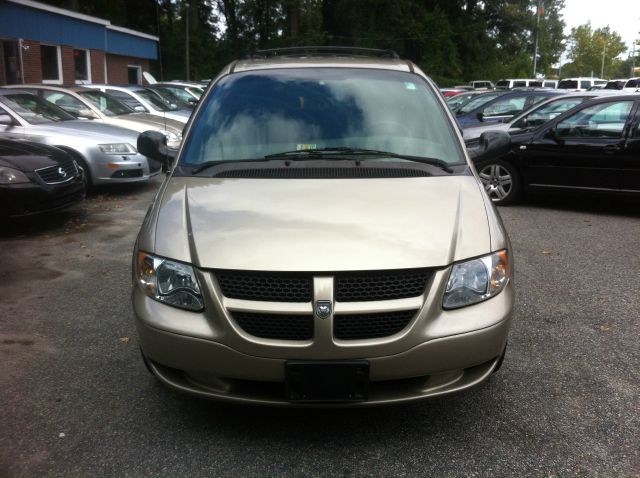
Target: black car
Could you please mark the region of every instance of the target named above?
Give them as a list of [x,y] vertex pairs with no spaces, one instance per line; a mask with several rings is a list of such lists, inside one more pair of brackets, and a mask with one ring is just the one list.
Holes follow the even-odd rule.
[[611,192],[640,196],[640,95],[613,95],[593,99],[580,104],[534,130],[512,135],[510,153],[497,158],[486,159],[476,164],[476,168],[488,194],[495,204],[504,205],[511,203],[525,190],[570,190],[594,192]]
[[59,209],[70,206],[82,200],[85,194],[84,172],[68,153],[55,147],[24,141],[0,140],[0,216],[5,217],[25,216]]
[[[461,127],[475,126],[492,122],[499,122],[506,121],[525,110],[530,108],[539,102],[565,92],[550,90],[526,90],[512,91],[500,94],[496,92],[487,93],[471,100],[456,111],[456,118]],[[482,102],[489,94],[496,94],[488,101]]]

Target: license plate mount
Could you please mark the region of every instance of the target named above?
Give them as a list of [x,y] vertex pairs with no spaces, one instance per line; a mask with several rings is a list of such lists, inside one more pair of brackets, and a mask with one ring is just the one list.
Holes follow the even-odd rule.
[[365,360],[320,361],[290,360],[285,363],[285,374],[286,396],[289,401],[298,402],[348,402],[367,401],[369,393],[369,362]]

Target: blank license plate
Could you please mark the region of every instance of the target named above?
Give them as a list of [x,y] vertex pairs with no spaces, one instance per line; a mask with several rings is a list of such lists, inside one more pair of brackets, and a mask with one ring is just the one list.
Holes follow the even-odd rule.
[[285,363],[285,378],[287,399],[291,401],[332,402],[364,401],[368,399],[369,389],[369,363],[365,360],[331,361],[304,361],[290,360]]

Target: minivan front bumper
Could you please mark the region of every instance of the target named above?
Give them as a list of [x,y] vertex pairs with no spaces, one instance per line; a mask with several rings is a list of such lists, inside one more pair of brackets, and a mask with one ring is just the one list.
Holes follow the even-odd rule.
[[[438,272],[418,315],[404,331],[384,340],[346,342],[334,340],[314,350],[313,344],[281,341],[252,341],[237,331],[222,309],[212,311],[210,306],[204,313],[188,312],[159,303],[145,295],[138,287],[134,287],[133,300],[141,349],[150,369],[160,381],[172,388],[202,397],[243,403],[285,406],[301,406],[285,398],[285,361],[297,359],[307,360],[362,359],[368,360],[370,385],[368,401],[331,404],[322,403],[321,406],[360,406],[393,404],[442,395],[467,389],[486,380],[496,368],[505,348],[512,314],[514,293],[511,281],[500,294],[484,302],[460,309],[448,311],[441,309],[441,286],[448,274],[447,270]],[[211,315],[217,312],[215,321],[228,322],[229,327],[211,327]]]

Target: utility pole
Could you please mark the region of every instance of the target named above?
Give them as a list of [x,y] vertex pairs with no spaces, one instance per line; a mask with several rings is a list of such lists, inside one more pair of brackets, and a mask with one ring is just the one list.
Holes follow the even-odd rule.
[[534,55],[533,76],[534,80],[536,78],[537,68],[538,46],[539,26],[541,9],[540,0],[537,1],[536,8],[536,13],[537,17],[536,22],[535,42]]
[[605,34],[604,39],[604,43],[602,57],[601,69],[600,78],[604,78],[604,67],[606,51],[607,43],[607,38]]
[[189,3],[185,1],[185,26],[186,24],[185,33],[185,49],[186,71],[186,81],[190,80],[190,59],[189,36]]

